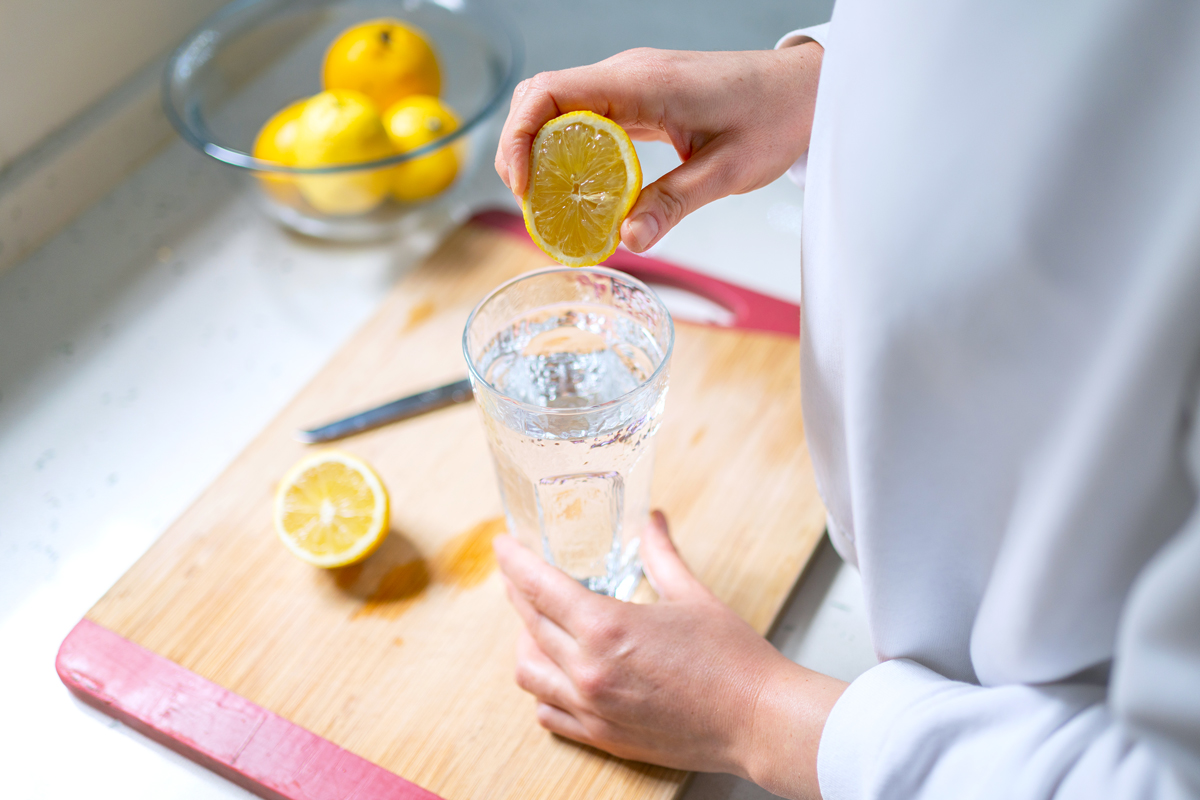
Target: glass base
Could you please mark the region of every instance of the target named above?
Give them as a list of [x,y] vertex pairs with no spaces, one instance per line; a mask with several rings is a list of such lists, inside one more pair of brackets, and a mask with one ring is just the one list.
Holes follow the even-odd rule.
[[581,584],[590,591],[612,597],[624,601],[630,600],[640,583],[643,573],[641,558],[635,558],[614,576],[599,576],[580,580]]

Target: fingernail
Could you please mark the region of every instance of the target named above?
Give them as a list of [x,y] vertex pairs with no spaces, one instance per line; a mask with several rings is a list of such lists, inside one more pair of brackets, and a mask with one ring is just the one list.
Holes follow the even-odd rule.
[[515,170],[511,165],[509,168],[509,178],[508,187],[511,191],[515,193],[516,189],[516,175]]
[[628,223],[627,246],[635,252],[643,252],[657,236],[659,229],[658,221],[650,213],[643,213]]

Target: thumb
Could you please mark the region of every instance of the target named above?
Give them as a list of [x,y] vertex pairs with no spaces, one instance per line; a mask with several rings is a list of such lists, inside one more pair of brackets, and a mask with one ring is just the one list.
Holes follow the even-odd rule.
[[641,540],[640,554],[647,577],[655,591],[665,600],[676,600],[694,596],[699,593],[708,594],[708,590],[695,578],[680,557],[669,536],[666,518],[662,511],[654,510],[651,515],[651,521]]
[[673,170],[642,189],[638,199],[622,224],[620,232],[622,241],[628,249],[636,253],[642,252],[657,242],[686,216],[706,204],[731,194],[738,188],[734,184],[735,171],[726,162],[727,154],[723,155],[720,148],[709,147],[694,155]]

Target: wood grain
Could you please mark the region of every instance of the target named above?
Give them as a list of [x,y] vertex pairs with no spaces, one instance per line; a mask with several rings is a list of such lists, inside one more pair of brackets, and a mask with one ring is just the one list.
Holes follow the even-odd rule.
[[[532,247],[492,231],[469,226],[456,233],[423,267],[400,282],[377,314],[87,615],[89,619],[376,764],[450,800],[473,798],[676,797],[686,776],[676,771],[623,761],[551,736],[535,724],[533,700],[512,683],[513,647],[519,623],[506,601],[486,544],[501,525],[502,510],[478,412],[473,405],[458,406],[355,437],[340,445],[375,466],[392,496],[391,534],[378,552],[362,564],[326,573],[292,558],[274,536],[270,511],[275,482],[308,449],[290,438],[293,430],[463,376],[460,333],[474,303],[501,281],[546,263]],[[678,324],[666,414],[659,436],[654,498],[668,514],[680,552],[699,577],[759,631],[772,624],[817,543],[825,523],[804,441],[800,410],[798,342],[793,338]]]

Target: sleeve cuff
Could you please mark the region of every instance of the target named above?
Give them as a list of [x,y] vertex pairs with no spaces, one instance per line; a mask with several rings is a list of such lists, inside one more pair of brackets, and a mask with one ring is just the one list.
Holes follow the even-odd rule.
[[888,738],[913,706],[929,696],[945,689],[949,680],[912,661],[897,659],[884,662],[864,673],[849,686],[838,700],[825,724],[818,749],[817,770],[821,795],[828,800],[871,797],[877,782],[875,773],[880,754],[885,750]]
[[780,49],[797,45],[810,41],[816,42],[826,49],[830,22],[800,29],[787,33],[775,44],[774,49]]

